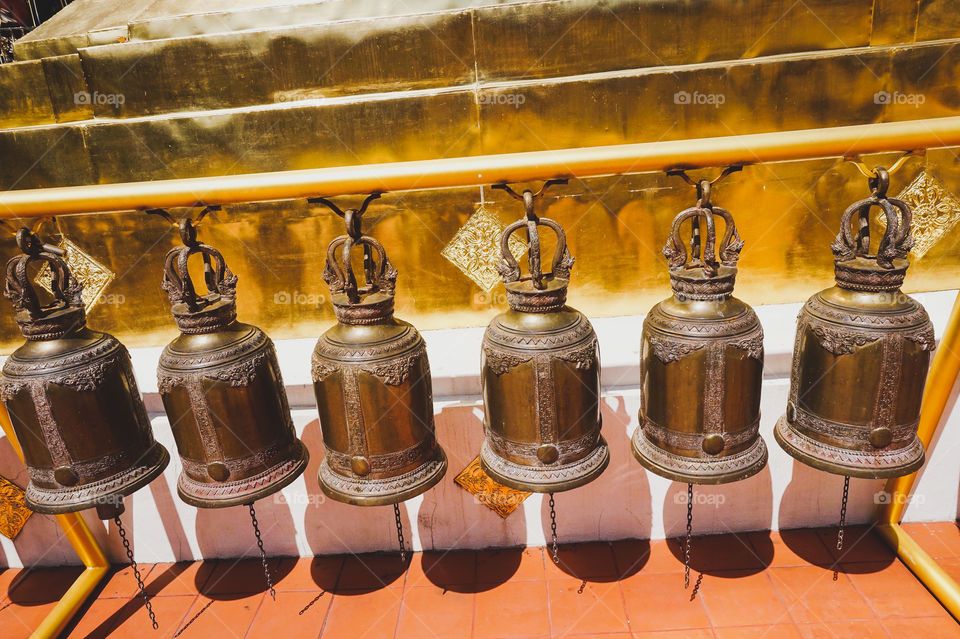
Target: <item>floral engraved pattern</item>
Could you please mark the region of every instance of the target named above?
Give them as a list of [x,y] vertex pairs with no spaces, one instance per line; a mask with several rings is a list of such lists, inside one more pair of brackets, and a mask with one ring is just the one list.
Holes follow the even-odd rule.
[[[70,271],[82,286],[82,300],[85,311],[88,315],[101,298],[103,292],[115,277],[115,274],[69,239],[63,238],[58,246],[66,252],[64,258]],[[49,265],[44,263],[35,280],[40,287],[52,294],[52,275]]]
[[14,540],[18,535],[33,512],[26,506],[25,497],[25,490],[0,475],[0,533],[9,539]]
[[816,336],[821,346],[826,350],[836,355],[850,354],[856,348],[877,340],[880,336],[860,333],[844,329],[832,328],[817,324],[811,323],[810,328]]
[[532,493],[513,489],[502,485],[490,478],[483,470],[478,456],[459,473],[454,482],[469,492],[481,503],[495,512],[503,518],[508,516]]
[[[457,232],[445,248],[441,251],[442,255],[456,266],[483,290],[491,290],[500,282],[501,276],[498,267],[501,260],[500,239],[505,227],[496,216],[481,205],[476,211]],[[525,243],[514,234],[509,238],[509,249],[518,261],[526,250]]]
[[[911,252],[914,259],[920,259],[952,229],[960,219],[960,200],[956,197],[936,178],[923,170],[897,197],[911,207],[913,216],[912,223],[912,233],[915,243]],[[873,218],[881,232],[886,226],[886,218],[878,211]]]
[[705,347],[704,343],[689,343],[672,340],[662,339],[654,337],[649,337],[649,343],[655,356],[664,363],[670,363],[678,360],[687,355]]

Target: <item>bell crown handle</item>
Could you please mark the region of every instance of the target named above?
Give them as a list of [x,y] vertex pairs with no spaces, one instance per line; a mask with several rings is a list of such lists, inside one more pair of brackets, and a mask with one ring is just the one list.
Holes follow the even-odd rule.
[[[344,219],[346,234],[336,237],[328,246],[323,277],[333,294],[345,294],[351,304],[357,304],[367,295],[379,292],[393,296],[398,273],[390,261],[382,244],[372,237],[362,234],[362,217],[371,202],[381,197],[380,193],[375,192],[368,195],[362,202],[360,207],[343,210],[327,198],[312,198],[309,202],[322,204]],[[352,263],[352,252],[355,247],[362,247],[363,259],[364,285],[359,285]]]
[[[841,219],[841,225],[837,236],[831,246],[836,262],[840,263],[859,258],[873,260],[881,269],[888,270],[894,269],[893,259],[906,259],[907,255],[915,243],[911,233],[912,212],[909,206],[902,200],[887,196],[889,184],[889,171],[882,167],[877,167],[874,174],[867,179],[872,192],[870,197],[856,202],[846,209]],[[876,253],[870,254],[870,209],[877,205],[885,216],[886,225]],[[858,227],[856,234],[852,230],[853,218],[856,214]]]
[[[736,265],[744,243],[740,237],[733,217],[729,211],[713,205],[710,200],[712,182],[702,179],[697,185],[698,199],[696,206],[681,211],[673,220],[669,237],[662,251],[671,268],[683,268],[687,269],[702,268],[708,277],[716,276],[720,265],[731,267]],[[681,228],[684,222],[691,219],[691,232],[688,250],[681,236]],[[725,231],[718,247],[716,244],[716,217],[720,217],[725,222]],[[700,222],[702,218],[706,231],[701,235]]]
[[[535,200],[541,198],[547,187],[556,184],[566,184],[568,179],[552,179],[546,181],[536,193],[526,188],[520,195],[505,183],[493,185],[493,188],[503,190],[512,197],[524,203],[525,217],[507,226],[500,238],[501,260],[497,267],[505,284],[521,280],[521,267],[510,250],[509,240],[512,234],[523,227],[527,229],[528,246],[527,253],[530,272],[529,278],[536,290],[546,289],[545,277],[550,276],[556,279],[569,280],[571,269],[575,261],[567,248],[565,232],[559,223],[551,219],[536,216],[534,205]],[[554,231],[557,240],[550,273],[544,274],[541,267],[541,252],[538,226],[545,226]]]
[[[64,259],[65,251],[61,248],[44,243],[37,234],[24,226],[16,232],[17,245],[23,254],[11,258],[7,263],[4,296],[11,301],[17,312],[26,311],[32,319],[39,319],[64,308],[83,309],[82,292],[83,286],[73,275]],[[38,261],[47,263],[51,275],[50,286],[55,301],[43,306],[30,279],[28,268],[30,264]]]
[[[210,207],[203,211],[196,222],[186,217],[177,224],[183,246],[173,248],[166,254],[164,262],[164,273],[161,286],[167,293],[172,305],[183,303],[189,312],[194,313],[200,311],[221,299],[234,300],[236,296],[237,278],[228,267],[222,255],[216,248],[198,241],[197,236],[197,226]],[[189,258],[196,254],[201,254],[204,265],[204,278],[207,291],[205,295],[199,295],[189,271]]]

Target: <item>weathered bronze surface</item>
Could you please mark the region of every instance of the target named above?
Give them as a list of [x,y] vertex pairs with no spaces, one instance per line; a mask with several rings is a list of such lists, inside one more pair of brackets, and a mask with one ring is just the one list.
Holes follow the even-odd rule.
[[[900,290],[908,265],[907,255],[913,245],[910,207],[900,200],[886,196],[890,174],[880,167],[870,182],[873,195],[850,206],[842,217],[840,231],[831,247],[835,256],[836,285],[809,298],[799,316],[794,352],[790,394],[786,412],[774,428],[777,441],[787,452],[804,463],[829,472],[855,477],[882,478],[909,474],[923,465],[924,449],[916,434],[923,390],[931,352],[935,347],[934,329],[923,307]],[[882,238],[871,254],[870,209],[878,206],[887,221]]]
[[[324,278],[329,287],[338,322],[320,337],[312,357],[312,374],[326,453],[319,470],[320,486],[327,495],[337,500],[361,506],[395,504],[425,492],[443,477],[448,463],[435,438],[430,370],[424,340],[411,324],[394,318],[394,292],[397,273],[377,239],[361,234],[360,218],[374,196],[370,196],[359,210],[351,209],[344,212],[326,200],[321,201],[346,219],[347,234],[335,238],[328,246]],[[351,258],[354,247],[362,247],[365,281],[362,286],[357,283]]]
[[[3,367],[0,392],[24,455],[30,478],[26,491],[26,504],[33,510],[45,513],[75,512],[91,507],[122,508],[121,499],[148,483],[162,472],[170,459],[166,450],[154,441],[126,348],[110,335],[88,329],[82,299],[82,287],[72,275],[57,248],[45,244],[27,229],[21,229],[16,237],[23,254],[8,261],[4,294],[17,310],[16,319],[27,342],[11,355]],[[49,264],[52,274],[53,302],[42,304],[28,274],[37,262]]]
[[[184,246],[172,249],[166,256],[163,283],[181,334],[163,350],[158,367],[158,386],[176,441],[183,468],[178,483],[178,493],[185,502],[198,507],[223,507],[251,503],[278,491],[301,475],[310,457],[295,433],[273,343],[259,328],[236,321],[236,278],[217,249],[197,241],[195,228],[189,218],[180,223]],[[198,295],[188,269],[189,257],[200,253],[206,265],[208,294]]]
[[[535,215],[534,200],[543,194],[525,190],[521,196],[504,187],[510,194],[524,201],[526,217],[508,226],[501,237],[501,261],[499,267],[511,309],[494,317],[483,338],[482,379],[485,414],[485,437],[480,456],[483,469],[496,481],[514,489],[535,492],[557,492],[582,486],[600,475],[609,463],[609,451],[602,436],[599,406],[600,372],[598,342],[588,318],[565,304],[573,258],[567,249],[564,231],[556,221]],[[509,244],[512,234],[523,227],[527,231],[530,276],[523,276]],[[557,236],[551,272],[541,272],[539,226],[550,228]]]
[[[640,426],[633,432],[633,454],[648,470],[672,480],[700,484],[720,484],[743,479],[759,472],[767,462],[767,448],[758,433],[763,363],[763,331],[753,308],[732,296],[737,270],[736,265],[743,245],[731,213],[710,203],[710,182],[703,180],[698,185],[698,204],[677,214],[663,252],[668,259],[673,296],[657,304],[646,317],[642,333]],[[681,227],[689,220],[692,228],[689,253],[681,237]],[[717,245],[717,224],[721,219],[725,227],[723,237]]]

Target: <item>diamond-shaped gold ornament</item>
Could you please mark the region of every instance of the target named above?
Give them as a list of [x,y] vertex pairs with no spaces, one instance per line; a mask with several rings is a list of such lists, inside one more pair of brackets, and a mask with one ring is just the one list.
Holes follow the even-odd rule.
[[[101,298],[103,292],[114,278],[115,274],[69,239],[63,238],[58,246],[66,252],[64,258],[72,273],[83,286],[82,298],[87,315]],[[52,274],[48,265],[44,264],[36,279],[36,283],[48,292],[52,293]]]
[[32,514],[31,510],[25,504],[25,490],[0,475],[0,534],[12,540],[16,538]]
[[[902,191],[896,197],[910,206],[912,213],[912,233],[915,243],[910,253],[914,259],[919,260],[944,236],[960,221],[960,200],[956,197],[936,178],[922,170],[919,175]],[[882,232],[886,227],[886,217],[877,210],[874,219]]]
[[531,493],[510,488],[496,482],[485,473],[482,467],[478,456],[459,473],[454,481],[473,495],[476,501],[486,506],[504,518],[510,515]]
[[[481,204],[476,211],[457,232],[445,248],[441,251],[442,255],[456,266],[483,290],[488,291],[495,287],[502,279],[496,267],[501,258],[500,247],[500,239],[505,228],[496,215],[489,211]],[[516,259],[520,260],[526,249],[525,243],[515,234],[509,239],[509,249]]]

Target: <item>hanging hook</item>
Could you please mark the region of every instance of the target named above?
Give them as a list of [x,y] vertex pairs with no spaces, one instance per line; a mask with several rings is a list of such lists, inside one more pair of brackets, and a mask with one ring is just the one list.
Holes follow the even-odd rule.
[[372,192],[364,199],[359,208],[352,208],[345,211],[341,209],[332,201],[324,197],[308,198],[307,201],[311,204],[322,204],[344,219],[346,228],[346,234],[356,241],[362,236],[361,218],[366,211],[371,202],[381,197],[381,192]]
[[145,210],[146,215],[156,215],[161,217],[170,223],[174,227],[178,228],[181,240],[184,245],[195,249],[200,243],[197,239],[197,229],[205,217],[211,212],[221,210],[221,205],[205,205],[195,219],[187,216],[178,221],[167,210],[158,208]]
[[[858,155],[846,156],[842,159],[855,165],[863,176],[872,179],[878,177],[878,171],[883,167],[878,167],[870,168],[862,161]],[[899,170],[906,162],[908,159],[925,155],[926,149],[914,149],[903,153],[893,164],[889,169],[886,169],[888,174],[892,174]]]
[[697,187],[698,197],[701,197],[703,183],[707,183],[708,187],[713,185],[735,172],[742,171],[743,165],[732,165],[727,167],[716,177],[712,180],[703,179],[696,181],[688,175],[684,169],[670,169],[666,171],[666,175],[679,177],[692,186]]
[[554,258],[552,271],[555,276],[568,275],[569,267],[572,263],[572,258],[566,268],[562,263],[567,254],[565,236],[557,223],[546,218],[542,220],[536,214],[534,204],[537,199],[542,197],[545,191],[549,186],[569,183],[567,178],[554,178],[545,181],[536,192],[526,188],[520,195],[506,183],[493,184],[491,188],[503,190],[513,198],[524,202],[525,218],[508,226],[501,238],[501,252],[511,276],[519,278],[519,267],[509,250],[508,243],[510,234],[525,224],[527,228],[528,247],[527,251],[531,280],[536,289],[541,290],[545,288],[541,266],[540,243],[538,225],[545,224],[557,232],[558,242]]

